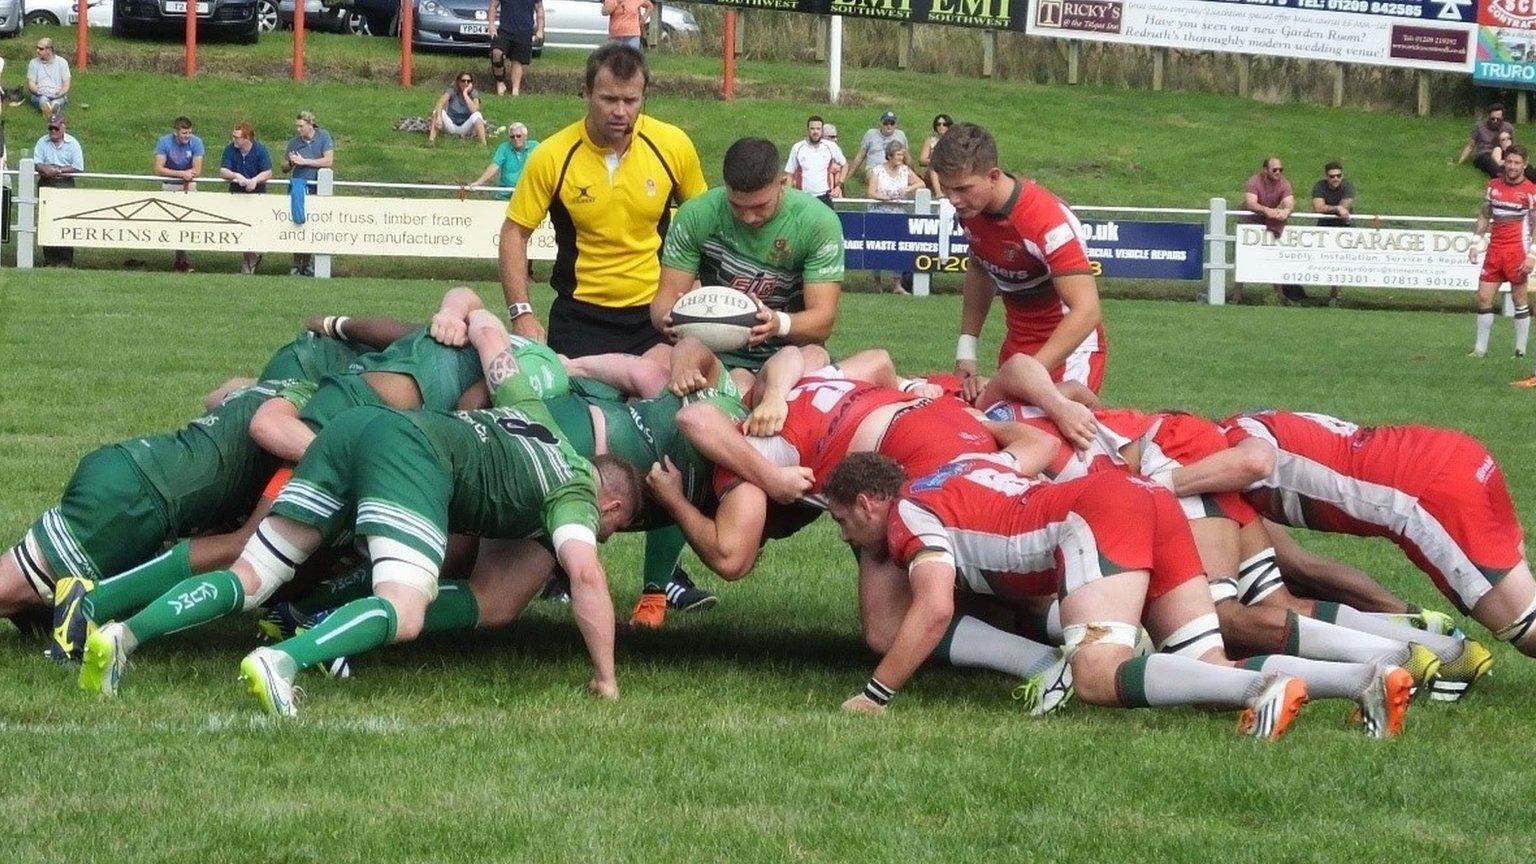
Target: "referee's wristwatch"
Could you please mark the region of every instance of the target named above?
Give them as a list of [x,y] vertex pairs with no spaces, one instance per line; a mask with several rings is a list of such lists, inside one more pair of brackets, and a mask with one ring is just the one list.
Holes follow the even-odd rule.
[[523,315],[530,315],[534,314],[534,309],[528,302],[509,304],[507,308],[509,322],[513,321]]

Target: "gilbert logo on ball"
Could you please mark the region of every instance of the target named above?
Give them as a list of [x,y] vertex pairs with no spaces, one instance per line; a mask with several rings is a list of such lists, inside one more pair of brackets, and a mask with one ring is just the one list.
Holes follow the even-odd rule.
[[747,344],[752,326],[757,325],[757,304],[749,295],[729,287],[719,286],[703,286],[685,294],[676,302],[671,312],[672,324],[681,335],[695,337],[714,351],[729,351],[742,348]]

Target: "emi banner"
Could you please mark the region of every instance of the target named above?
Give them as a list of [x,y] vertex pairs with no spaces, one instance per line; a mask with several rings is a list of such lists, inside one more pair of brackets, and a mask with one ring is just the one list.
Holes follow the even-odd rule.
[[[1107,278],[1138,278],[1199,281],[1203,279],[1204,226],[1198,224],[1107,220],[1082,220],[1095,275]],[[848,269],[885,270],[908,272],[963,272],[969,265],[967,242],[958,225],[949,225],[948,256],[941,257],[939,247],[940,217],[894,213],[865,213],[846,211],[838,213],[843,222],[845,241],[845,265]]]
[[[1471,73],[1477,24],[1474,0],[1228,0],[1029,0],[1029,31],[1032,35],[1188,50],[1221,52]],[[1499,0],[1518,4],[1530,0]]]
[[999,30],[1025,31],[1027,0],[699,0],[703,2],[745,9],[756,9],[884,20],[918,24],[937,24]]
[[1474,73],[1475,84],[1536,89],[1536,4],[1529,0],[1478,0],[1477,20],[1479,27]]
[[1475,241],[1471,232],[1335,227],[1287,227],[1278,239],[1262,225],[1237,225],[1236,258],[1236,281],[1244,282],[1426,289],[1473,289],[1478,281],[1480,266],[1469,261],[1468,253]]

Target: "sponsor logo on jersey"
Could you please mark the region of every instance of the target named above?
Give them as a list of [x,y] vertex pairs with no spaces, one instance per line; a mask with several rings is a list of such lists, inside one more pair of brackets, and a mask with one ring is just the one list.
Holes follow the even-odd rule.
[[1062,223],[1047,231],[1044,237],[1044,250],[1048,255],[1075,239],[1075,234],[1070,224]]
[[911,489],[918,492],[931,491],[941,488],[946,481],[964,472],[968,467],[967,463],[957,461],[946,464],[930,474],[912,482]]
[[578,204],[595,203],[596,199],[591,193],[592,185],[581,186],[574,185],[576,192],[571,203]]
[[647,197],[654,197],[657,191],[657,182],[652,178],[648,178],[645,182],[645,189]]
[[783,237],[779,237],[774,240],[769,255],[770,260],[775,263],[781,263],[791,259],[793,252],[787,238]]

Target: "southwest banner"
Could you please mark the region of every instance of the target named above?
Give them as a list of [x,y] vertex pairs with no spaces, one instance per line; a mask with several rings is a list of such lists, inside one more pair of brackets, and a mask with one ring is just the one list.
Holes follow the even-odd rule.
[[1479,27],[1473,80],[1478,84],[1536,89],[1536,3],[1531,0],[1478,0],[1477,19]]
[[1027,0],[700,0],[710,4],[747,9],[759,9],[895,21],[917,24],[937,24],[997,30],[1025,31]]
[[[1412,0],[1408,2],[1381,2],[1377,0],[1029,0],[1028,29],[1032,35],[1199,51],[1209,51],[1458,72],[1471,72],[1478,26],[1474,0]],[[1530,5],[1531,0],[1482,0]]]

